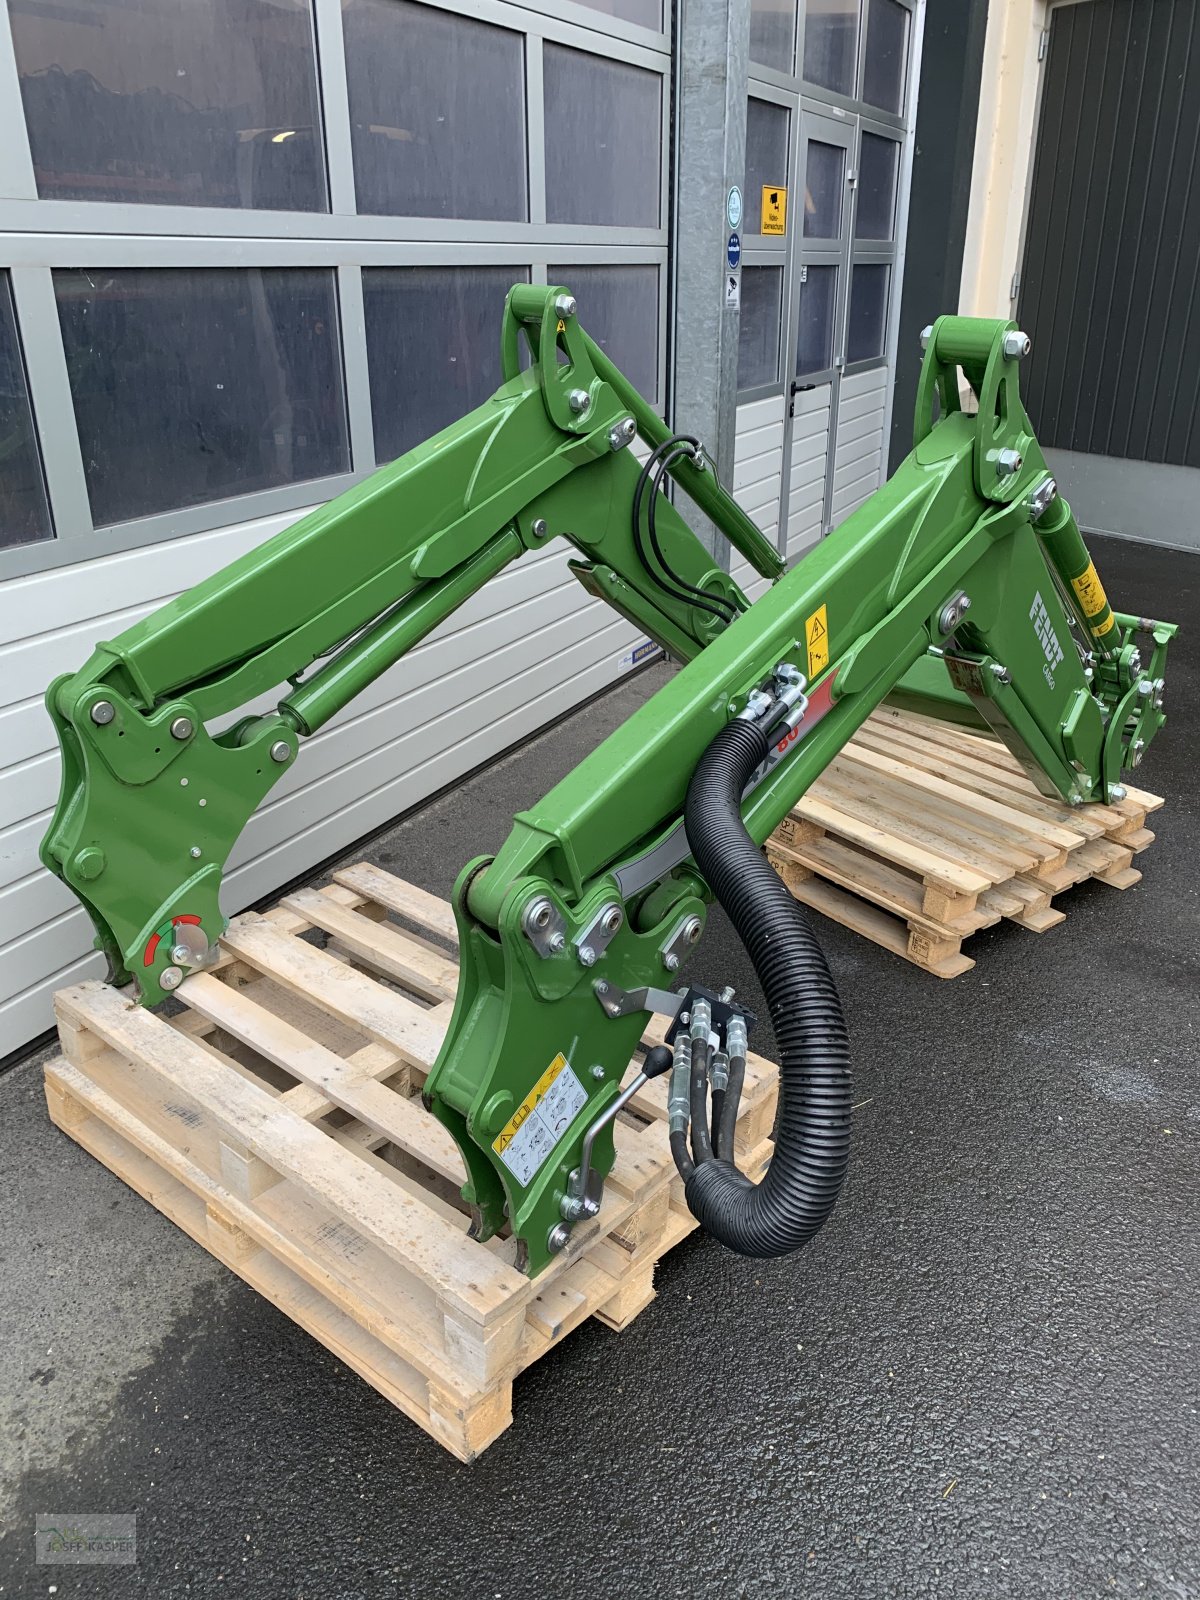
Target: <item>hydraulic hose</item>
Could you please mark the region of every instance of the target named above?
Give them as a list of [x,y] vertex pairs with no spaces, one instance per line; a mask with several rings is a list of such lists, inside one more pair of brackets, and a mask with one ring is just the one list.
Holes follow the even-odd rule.
[[761,726],[734,719],[711,742],[691,778],[685,802],[685,829],[693,858],[741,938],[764,990],[780,1052],[780,1102],[774,1155],[760,1184],[752,1184],[731,1161],[732,1140],[721,1155],[698,1163],[685,1184],[686,1203],[703,1227],[731,1249],[751,1257],[776,1257],[791,1252],[809,1241],[830,1215],[843,1182],[848,1159],[851,1113],[851,1087],[847,1031],[836,989],[823,954],[803,912],[750,837],[741,818],[741,800],[747,782],[768,753],[768,741]]

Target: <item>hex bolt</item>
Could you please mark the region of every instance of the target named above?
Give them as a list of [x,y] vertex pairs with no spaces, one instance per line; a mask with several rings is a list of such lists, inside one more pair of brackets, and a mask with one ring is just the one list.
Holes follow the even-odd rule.
[[195,845],[190,848],[190,856],[194,859],[198,859],[202,856],[202,851],[200,847]]
[[274,742],[270,747],[270,756],[273,761],[280,764],[287,762],[291,755],[291,748],[287,741],[281,739]]
[[594,992],[598,995],[602,996],[608,993],[608,985],[607,981],[601,979],[596,981],[594,985]]
[[546,519],[539,517],[532,522],[530,531],[533,536],[537,538],[542,538],[546,537],[548,530]]
[[190,953],[186,947],[182,945],[177,945],[172,948],[170,954],[172,962],[181,965],[190,963]]
[[1024,359],[1031,351],[1031,342],[1028,335],[1019,330],[1009,330],[1003,337],[1002,346],[1005,357],[1018,360]]
[[615,452],[623,448],[631,443],[636,433],[636,425],[635,420],[631,417],[622,420],[611,429],[608,436],[611,449]]
[[680,965],[680,960],[677,954],[673,952],[669,952],[663,956],[663,963],[666,970],[670,972],[674,972],[678,970]]
[[1023,458],[1019,451],[1009,448],[998,451],[995,464],[997,476],[1002,478],[1019,474],[1023,464]]
[[194,727],[191,718],[184,716],[177,716],[170,724],[170,733],[173,738],[182,742],[190,739],[193,735]]
[[1132,748],[1132,766],[1137,767],[1141,763],[1145,747],[1145,741],[1142,739],[1136,739]]
[[570,1238],[570,1229],[565,1222],[559,1222],[550,1229],[547,1238],[547,1248],[552,1253],[557,1253],[566,1247]]
[[562,931],[557,931],[548,939],[548,947],[553,954],[561,953],[565,947],[566,942],[565,937]]
[[578,952],[578,956],[581,963],[586,967],[590,967],[595,964],[597,957],[595,950],[589,945],[584,944],[579,947]]
[[160,989],[170,992],[177,988],[183,980],[184,974],[179,966],[168,966],[161,974],[159,980]]
[[561,295],[555,298],[554,308],[560,318],[566,318],[574,316],[577,310],[577,304],[574,297],[567,295]]
[[589,409],[591,404],[590,394],[584,389],[572,389],[567,397],[570,409],[575,415],[581,415]]
[[1028,504],[1032,521],[1037,522],[1057,497],[1058,491],[1056,481],[1048,475],[1030,496]]
[[922,330],[920,336],[920,343],[922,351],[926,351],[933,332],[932,324],[928,324]]
[[115,709],[111,702],[104,700],[99,700],[92,705],[90,712],[90,717],[94,724],[103,726],[113,722],[115,715]]
[[1125,801],[1127,793],[1126,787],[1120,784],[1116,784],[1111,789],[1110,793],[1111,799],[1115,802]]
[[1137,692],[1140,697],[1144,698],[1152,696],[1155,693],[1153,684],[1150,680],[1143,678],[1137,683]]
[[597,1081],[604,1079],[605,1075],[605,1069],[601,1064],[596,1063],[591,1066],[590,1071],[591,1077]]

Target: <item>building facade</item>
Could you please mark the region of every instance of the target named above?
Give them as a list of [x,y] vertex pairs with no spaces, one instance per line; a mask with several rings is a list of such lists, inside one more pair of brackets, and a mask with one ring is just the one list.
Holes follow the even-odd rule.
[[[500,308],[512,281],[569,283],[587,329],[676,426],[698,409],[741,502],[793,559],[878,486],[888,431],[923,5],[917,0],[595,0],[211,0],[6,0],[0,23],[0,1056],[23,1047],[50,1026],[53,989],[101,971],[85,915],[36,857],[58,790],[57,752],[41,698],[53,676],[82,664],[93,648],[485,399],[498,383]],[[229,913],[257,901],[560,716],[629,671],[640,639],[626,623],[584,596],[553,547],[509,570],[314,739],[248,827],[226,874]],[[688,39],[725,40],[723,158],[705,155],[706,75],[687,72]],[[687,362],[705,348],[727,351],[724,385],[697,385]],[[689,195],[710,190],[720,198],[698,219]]]

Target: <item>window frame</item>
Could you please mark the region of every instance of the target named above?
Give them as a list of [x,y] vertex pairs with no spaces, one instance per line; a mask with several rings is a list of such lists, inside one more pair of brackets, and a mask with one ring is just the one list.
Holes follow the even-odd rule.
[[[6,0],[0,0],[0,268],[8,271],[55,537],[0,551],[0,581],[319,505],[376,470],[361,274],[365,267],[508,265],[544,285],[549,262],[569,256],[586,265],[655,265],[659,272],[658,394],[648,397],[661,410],[667,386],[671,63],[670,6],[663,0],[663,32],[624,22],[571,0],[434,0],[419,2],[523,34],[529,198],[528,222],[475,222],[459,219],[357,215],[341,0],[311,0],[330,210],[322,213],[39,199],[37,193]],[[92,520],[52,280],[54,268],[326,267],[334,269],[351,461],[351,471],[99,527]],[[548,41],[653,71],[662,77],[658,227],[547,224],[542,50]]]

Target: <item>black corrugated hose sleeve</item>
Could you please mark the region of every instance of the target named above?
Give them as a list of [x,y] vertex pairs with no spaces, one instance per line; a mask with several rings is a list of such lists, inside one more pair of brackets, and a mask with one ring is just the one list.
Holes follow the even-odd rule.
[[768,743],[760,727],[735,719],[709,745],[690,781],[685,804],[686,834],[695,862],[742,939],[765,993],[779,1048],[780,1098],[775,1150],[764,1179],[755,1186],[724,1155],[698,1164],[686,1183],[686,1202],[703,1227],[736,1252],[757,1258],[787,1254],[805,1244],[829,1217],[838,1196],[848,1161],[851,1114],[851,1085],[847,1031],[831,973],[805,915],[744,828],[740,800],[753,771],[766,758]]

